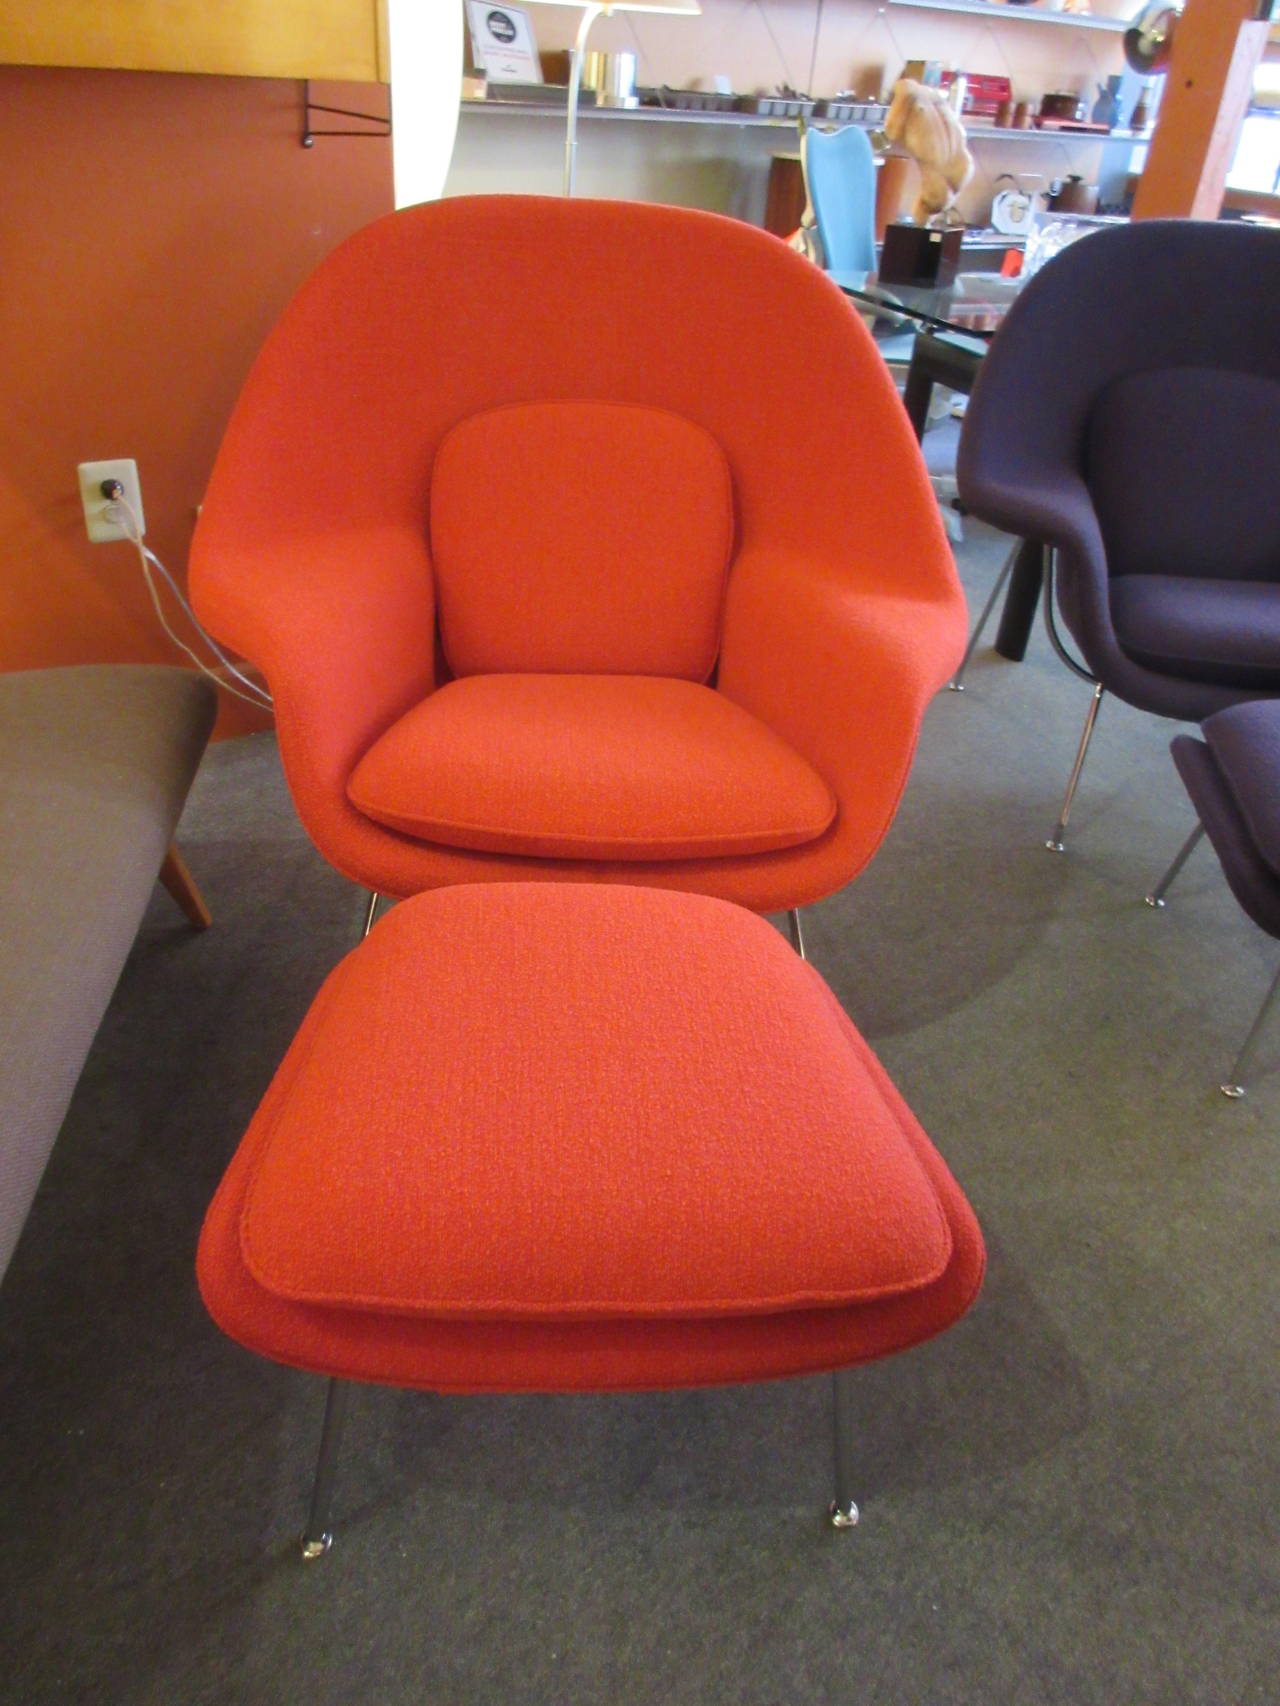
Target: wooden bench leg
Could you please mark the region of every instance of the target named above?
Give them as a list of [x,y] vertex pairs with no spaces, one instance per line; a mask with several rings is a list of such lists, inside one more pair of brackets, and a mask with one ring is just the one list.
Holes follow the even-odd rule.
[[201,930],[208,928],[212,921],[210,912],[175,845],[171,843],[166,853],[159,875],[160,881],[193,926]]

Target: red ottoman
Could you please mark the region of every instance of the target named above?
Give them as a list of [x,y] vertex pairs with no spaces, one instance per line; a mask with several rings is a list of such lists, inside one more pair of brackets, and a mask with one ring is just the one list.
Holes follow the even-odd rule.
[[[431,890],[396,906],[326,980],[228,1170],[202,1229],[197,1270],[206,1307],[229,1336],[274,1360],[333,1377],[304,1553],[322,1552],[347,1381],[464,1392],[595,1391],[704,1385],[835,1371],[924,1342],[961,1317],[979,1291],[985,1259],[979,1226],[956,1183],[827,987],[765,920],[711,897],[612,885],[487,884]],[[837,1373],[836,1522],[856,1521],[848,1477],[849,1384]]]

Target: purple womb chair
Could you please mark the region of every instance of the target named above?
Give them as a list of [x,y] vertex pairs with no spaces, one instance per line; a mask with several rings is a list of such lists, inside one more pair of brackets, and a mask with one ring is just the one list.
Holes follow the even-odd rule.
[[[1196,722],[1243,701],[1280,695],[1280,232],[1239,223],[1160,220],[1103,229],[1064,250],[1029,282],[1004,321],[981,368],[962,429],[957,470],[961,504],[976,517],[1051,550],[1045,609],[1051,637],[1065,662],[1093,684],[1093,697],[1059,819],[1047,845],[1061,852],[1067,818],[1104,692],[1159,715]],[[1081,651],[1083,666],[1070,657],[1055,626],[1055,597],[1062,620]]]

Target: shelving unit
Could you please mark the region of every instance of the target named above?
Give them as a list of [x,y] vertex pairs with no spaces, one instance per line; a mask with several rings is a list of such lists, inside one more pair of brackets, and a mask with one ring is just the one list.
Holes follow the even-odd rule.
[[993,0],[883,0],[882,8],[907,7],[931,11],[959,13],[985,17],[1002,24],[1012,22],[1035,23],[1119,33],[1128,29],[1131,19],[1051,11],[1037,7],[993,3]]
[[[578,135],[588,132],[597,140],[583,156],[591,162],[599,192],[710,207],[760,224],[765,214],[774,155],[798,149],[795,120],[780,115],[642,107],[631,109],[581,107]],[[1019,38],[1020,92],[1075,85],[1056,81],[1064,58],[1072,63],[1076,82],[1119,61],[1125,18],[1060,12],[983,0],[866,0],[867,23],[880,13],[880,37],[889,24],[902,53],[925,53],[931,33],[950,57],[982,59],[979,37]],[[1105,200],[1116,201],[1135,147],[1146,139],[1128,130],[1104,132],[1014,129],[971,114],[963,120],[978,166],[965,212],[979,223],[987,217],[985,198],[1004,170],[1049,179],[1077,173],[1101,186]],[[480,193],[505,184],[534,192],[549,182],[553,165],[548,139],[564,122],[564,106],[464,98],[452,193]],[[770,81],[763,68],[726,67],[749,87]],[[1136,11],[1138,0],[1093,0],[1101,12]],[[711,15],[739,0],[715,0],[704,9]],[[847,122],[868,131],[876,125],[857,115]],[[1093,36],[1064,36],[1058,31],[1093,30]],[[815,0],[793,0],[793,4],[815,11]],[[1030,37],[1013,27],[1040,24]],[[830,83],[836,74],[828,64],[823,74]]]

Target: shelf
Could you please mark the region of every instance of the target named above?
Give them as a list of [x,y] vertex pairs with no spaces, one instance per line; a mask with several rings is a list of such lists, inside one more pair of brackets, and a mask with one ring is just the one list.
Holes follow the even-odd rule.
[[[735,111],[707,111],[654,107],[621,108],[617,107],[587,106],[578,109],[578,124],[602,119],[650,122],[687,123],[725,127],[773,128],[797,132],[797,120]],[[558,118],[563,128],[566,120],[566,109],[563,104],[466,98],[461,101],[462,113],[488,111],[532,118],[551,117]]]
[[953,12],[985,17],[998,22],[1029,22],[1120,33],[1130,27],[1131,19],[1050,11],[1039,7],[997,4],[990,0],[882,0],[882,4],[934,11]]
[[[578,122],[626,120],[653,123],[688,123],[724,127],[772,128],[796,133],[797,121],[792,118],[780,118],[732,111],[720,112],[648,107],[625,108],[587,107],[579,109]],[[1123,145],[1131,147],[1150,140],[1150,132],[1138,133],[1122,130],[1105,133],[1025,129],[966,123],[966,136],[970,141],[1042,144],[1053,141],[1066,144]],[[463,98],[460,106],[463,113],[485,111],[534,118],[558,118],[563,127],[567,110],[560,104]],[[893,0],[893,3],[911,3],[911,0]],[[876,126],[862,125],[869,131]]]
[[1045,143],[1053,141],[1069,145],[1082,145],[1089,144],[1107,146],[1122,143],[1130,147],[1150,141],[1151,131],[1135,132],[1124,129],[1117,129],[1106,133],[1099,131],[1045,130],[1034,128],[999,127],[965,122],[965,131],[967,140]]

